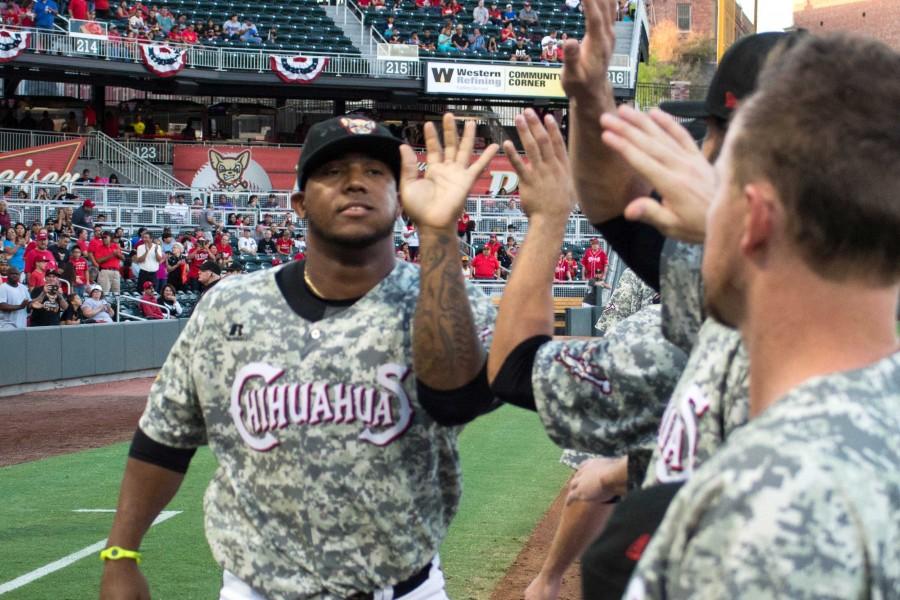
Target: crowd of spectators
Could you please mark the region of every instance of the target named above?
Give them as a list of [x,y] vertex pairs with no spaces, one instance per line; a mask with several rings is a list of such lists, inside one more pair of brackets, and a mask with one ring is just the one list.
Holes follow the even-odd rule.
[[[501,50],[507,50],[511,62],[532,62],[533,51],[540,47],[540,61],[544,63],[562,63],[562,46],[568,37],[567,33],[554,30],[542,31],[539,11],[528,0],[518,12],[508,2],[503,9],[496,1],[487,5],[485,0],[477,0],[477,5],[469,11],[456,0],[415,0],[415,10],[422,14],[435,14],[446,18],[436,33],[427,25],[422,31],[401,32],[396,25],[394,15],[408,8],[403,0],[394,0],[390,3],[380,0],[364,0],[358,4],[365,8],[371,7],[378,11],[384,11],[385,15],[380,31],[389,43],[416,45],[421,51],[465,54],[496,53]],[[636,0],[619,0],[618,19],[625,21],[632,20],[636,9]],[[580,0],[565,0],[564,10],[578,12],[582,11]],[[499,35],[485,34],[487,27],[500,28]]]

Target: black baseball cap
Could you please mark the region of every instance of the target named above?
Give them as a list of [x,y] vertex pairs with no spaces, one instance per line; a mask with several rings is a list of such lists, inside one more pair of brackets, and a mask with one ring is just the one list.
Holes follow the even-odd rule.
[[221,268],[217,262],[211,260],[207,260],[199,266],[199,271],[206,271],[211,272],[217,275],[221,275]]
[[713,77],[705,101],[669,101],[660,103],[660,109],[675,116],[684,118],[701,119],[711,116],[727,121],[737,106],[738,102],[751,94],[756,88],[758,76],[770,51],[781,41],[790,35],[782,32],[767,32],[743,37],[734,43],[724,54]]
[[346,115],[319,122],[312,126],[305,140],[297,168],[298,178],[298,189],[302,191],[308,178],[318,167],[347,153],[358,152],[384,162],[390,167],[399,185],[400,159],[399,147],[403,142],[390,133],[387,127],[366,117]]

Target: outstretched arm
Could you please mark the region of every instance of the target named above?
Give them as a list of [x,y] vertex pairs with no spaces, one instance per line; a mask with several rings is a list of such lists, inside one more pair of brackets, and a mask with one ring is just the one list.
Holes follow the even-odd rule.
[[456,223],[463,211],[466,198],[475,180],[498,150],[496,145],[490,145],[473,164],[469,165],[474,144],[475,124],[470,121],[466,123],[463,136],[459,139],[453,115],[447,112],[443,120],[445,149],[441,147],[435,127],[430,123],[425,124],[425,138],[427,154],[427,168],[424,178],[419,178],[415,154],[408,145],[401,146],[402,166],[400,192],[404,210],[417,224],[420,234],[420,293],[414,319],[413,350],[414,370],[419,381],[436,390],[452,390],[460,388],[476,379],[485,364],[485,353],[479,338],[459,262],[460,253],[456,231]]
[[528,158],[528,164],[519,156],[512,142],[506,142],[504,148],[508,157],[519,177],[522,208],[529,217],[528,231],[516,260],[527,267],[512,270],[500,304],[496,327],[488,362],[488,379],[493,383],[498,373],[512,351],[524,341],[536,336],[552,336],[554,319],[553,310],[552,285],[558,253],[572,207],[573,196],[565,143],[554,119],[550,116],[545,118],[546,129],[532,109],[516,117],[516,127]]
[[564,46],[564,63],[562,83],[570,102],[569,144],[575,193],[581,208],[591,223],[599,224],[621,215],[625,207],[631,199],[648,194],[650,190],[646,181],[615,152],[601,142],[602,131],[599,120],[602,114],[616,111],[613,90],[607,74],[615,43],[616,0],[583,0],[585,23],[585,35],[581,41],[567,40]]

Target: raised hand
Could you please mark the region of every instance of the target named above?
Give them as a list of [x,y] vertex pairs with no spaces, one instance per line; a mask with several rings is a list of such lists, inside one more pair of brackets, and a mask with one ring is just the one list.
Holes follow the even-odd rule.
[[554,118],[547,114],[543,125],[534,110],[528,109],[522,114],[516,116],[515,123],[519,136],[528,158],[527,164],[518,154],[512,142],[508,141],[504,142],[504,149],[510,162],[518,175],[522,209],[530,218],[550,217],[566,220],[571,212],[574,202],[569,163],[564,139]]
[[427,167],[424,177],[420,178],[415,153],[407,144],[400,147],[402,163],[400,178],[400,196],[404,211],[415,221],[419,229],[448,230],[456,231],[456,223],[463,211],[466,199],[476,179],[499,149],[496,144],[491,144],[473,164],[469,164],[474,144],[475,130],[475,121],[466,121],[461,141],[458,135],[456,123],[451,112],[443,116],[444,148],[438,138],[437,131],[432,123],[426,123],[424,130],[427,155]]
[[582,0],[585,22],[585,34],[581,41],[570,39],[564,43],[564,64],[561,81],[567,96],[583,103],[592,103],[598,101],[601,94],[612,96],[607,73],[615,44],[614,24],[616,20],[616,0]]
[[691,243],[703,243],[706,213],[715,192],[715,173],[712,166],[700,151],[688,132],[670,116],[656,108],[646,115],[625,105],[618,108],[617,114],[607,113],[602,116],[600,122],[604,129],[603,142],[620,154],[625,161],[650,183],[662,197],[662,203],[648,197],[640,197],[631,201],[624,211],[625,218],[650,224],[667,236]]

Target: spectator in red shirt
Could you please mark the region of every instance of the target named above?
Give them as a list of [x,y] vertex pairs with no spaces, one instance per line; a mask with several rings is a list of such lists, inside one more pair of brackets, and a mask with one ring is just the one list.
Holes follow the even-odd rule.
[[95,10],[95,15],[97,19],[104,20],[108,20],[110,16],[110,9],[109,0],[95,0],[94,4]]
[[196,32],[193,24],[189,24],[186,29],[181,32],[182,42],[188,44],[194,44],[198,43],[198,36]]
[[498,279],[500,271],[500,264],[495,255],[491,253],[491,249],[486,245],[482,247],[482,253],[477,255],[472,262],[472,266],[475,279]]
[[230,236],[227,231],[223,231],[220,236],[215,246],[217,250],[217,255],[229,259],[232,257],[234,252],[230,240]]
[[206,261],[210,259],[210,253],[207,245],[207,241],[203,236],[197,239],[196,245],[192,248],[187,257],[189,262],[188,288],[195,292],[200,291],[201,287],[199,280],[200,268]]
[[26,250],[25,257],[25,271],[30,274],[34,269],[36,260],[41,257],[46,259],[47,263],[46,269],[51,270],[57,270],[57,263],[53,254],[48,248],[49,240],[47,232],[43,230],[38,233],[34,246],[30,250]]
[[101,236],[102,243],[92,251],[91,256],[99,271],[97,282],[101,287],[104,295],[111,292],[118,294],[120,290],[121,280],[121,269],[123,257],[122,250],[118,244],[114,243],[110,232],[104,231]]
[[489,250],[492,257],[497,258],[499,250],[502,245],[498,240],[497,234],[491,234],[489,240],[485,245]]
[[80,20],[88,20],[88,8],[86,0],[69,0],[69,5],[68,7],[70,18]]
[[595,237],[590,240],[590,246],[585,252],[582,258],[581,263],[584,269],[584,277],[589,280],[594,278],[605,279],[606,271],[608,264],[608,255],[601,249],[599,239]]
[[471,244],[471,232],[474,227],[474,223],[468,213],[464,212],[457,222],[457,232],[459,237],[461,238],[465,237],[466,243]]
[[69,261],[74,270],[75,276],[73,284],[75,293],[80,296],[83,296],[86,288],[91,282],[88,261],[82,255],[82,251],[80,247],[76,245],[71,251],[70,259]]
[[284,229],[280,237],[275,242],[278,254],[290,257],[293,253],[293,242],[289,229]]
[[42,256],[38,256],[35,260],[32,271],[28,272],[28,280],[27,282],[29,290],[45,286],[45,275],[47,271],[47,267],[48,261],[46,257]]
[[554,272],[554,282],[562,282],[571,280],[571,272],[568,264],[566,260],[566,255],[561,252],[560,253]]
[[578,262],[574,259],[573,254],[571,251],[565,253],[565,260],[567,268],[569,275],[569,280],[574,280],[578,279]]
[[165,318],[164,314],[161,308],[158,304],[158,300],[154,290],[154,284],[149,281],[145,281],[142,287],[143,294],[140,299],[144,301],[139,304],[142,315],[147,319],[154,320],[160,320]]

